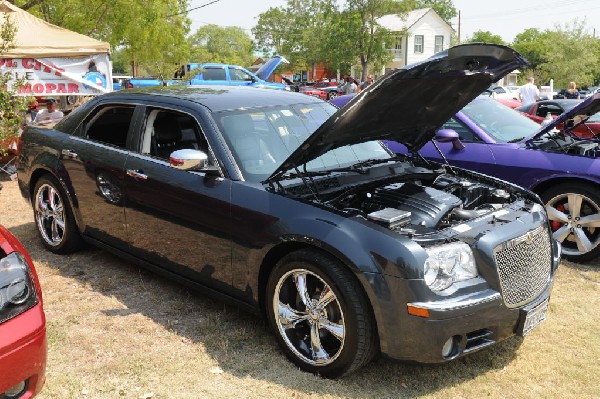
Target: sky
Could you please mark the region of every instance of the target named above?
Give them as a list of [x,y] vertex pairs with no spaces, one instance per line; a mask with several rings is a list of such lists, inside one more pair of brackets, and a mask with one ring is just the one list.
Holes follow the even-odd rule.
[[[453,0],[454,5],[460,12],[460,34],[462,40],[468,39],[476,31],[489,31],[502,37],[505,42],[511,43],[515,36],[528,28],[537,28],[541,30],[552,29],[557,25],[563,26],[576,20],[585,21],[590,34],[594,34],[594,28],[596,37],[600,37],[600,0],[594,0],[483,0]],[[261,0],[257,1],[241,0],[190,0],[190,9],[201,7],[188,13],[192,23],[192,33],[205,24],[216,24],[222,26],[240,26],[250,34],[250,29],[257,24],[257,16],[272,7],[286,6],[287,0]],[[458,17],[452,21],[454,29],[458,31]]]

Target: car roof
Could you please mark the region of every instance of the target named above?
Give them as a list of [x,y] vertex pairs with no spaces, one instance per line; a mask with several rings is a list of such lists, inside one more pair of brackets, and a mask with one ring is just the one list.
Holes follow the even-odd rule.
[[241,109],[270,107],[323,102],[319,99],[299,93],[281,90],[267,89],[244,86],[220,86],[198,85],[175,85],[173,86],[160,86],[141,89],[130,89],[124,92],[120,91],[107,94],[101,97],[106,98],[113,98],[113,100],[134,98],[139,99],[145,97],[166,97],[183,100],[200,104],[206,107],[212,112]]

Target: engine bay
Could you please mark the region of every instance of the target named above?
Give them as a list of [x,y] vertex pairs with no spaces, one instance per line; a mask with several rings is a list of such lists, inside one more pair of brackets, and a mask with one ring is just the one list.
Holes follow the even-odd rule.
[[533,141],[533,144],[541,150],[559,152],[592,158],[596,158],[600,157],[600,139],[582,138],[568,134],[563,131],[554,130],[550,132],[539,139]]

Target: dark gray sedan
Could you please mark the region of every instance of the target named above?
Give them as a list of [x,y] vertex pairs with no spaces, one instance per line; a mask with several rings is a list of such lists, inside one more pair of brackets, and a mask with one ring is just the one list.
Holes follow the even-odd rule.
[[433,363],[445,362],[489,346],[515,334],[525,335],[546,318],[551,288],[561,251],[552,236],[544,206],[536,195],[509,183],[460,169],[442,167],[419,158],[394,155],[379,142],[380,138],[401,141],[413,152],[431,139],[440,126],[484,89],[507,73],[524,65],[524,59],[504,46],[475,44],[455,47],[426,61],[393,72],[356,96],[361,107],[338,110],[324,101],[296,93],[241,87],[172,87],[117,92],[95,98],[68,116],[52,129],[30,128],[23,134],[18,162],[18,177],[23,196],[32,202],[37,229],[44,245],[52,252],[67,253],[88,242],[181,282],[266,316],[284,353],[301,368],[333,379],[363,367],[379,352],[396,359]]

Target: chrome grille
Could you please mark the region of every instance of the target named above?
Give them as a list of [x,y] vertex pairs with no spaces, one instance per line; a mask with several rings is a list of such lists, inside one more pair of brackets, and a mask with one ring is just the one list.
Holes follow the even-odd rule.
[[509,307],[516,307],[528,302],[540,294],[547,284],[550,278],[552,258],[550,236],[545,225],[543,225],[533,231],[497,246],[494,250],[494,255],[498,270],[502,293],[505,304]]

